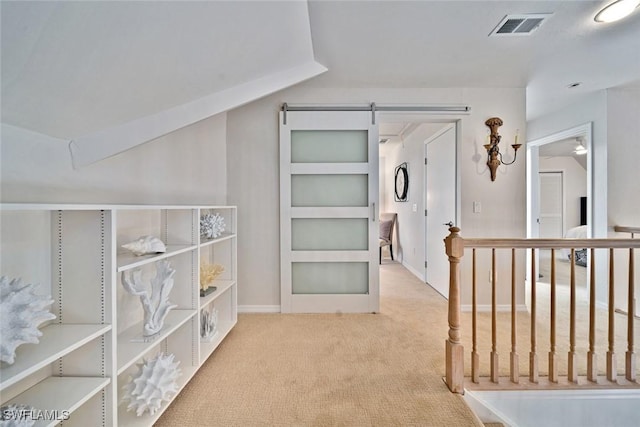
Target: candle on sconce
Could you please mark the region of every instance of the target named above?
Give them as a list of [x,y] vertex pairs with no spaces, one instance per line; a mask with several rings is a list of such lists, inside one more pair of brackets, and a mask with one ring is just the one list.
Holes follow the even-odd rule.
[[515,140],[514,144],[518,144],[519,129],[516,130]]

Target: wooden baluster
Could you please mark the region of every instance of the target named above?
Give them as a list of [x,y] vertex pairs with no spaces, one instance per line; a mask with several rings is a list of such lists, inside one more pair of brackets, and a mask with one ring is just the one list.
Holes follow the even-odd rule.
[[477,351],[477,288],[476,252],[476,248],[472,248],[472,253],[472,367],[471,365],[472,373],[472,382],[479,383],[479,355]]
[[634,248],[629,248],[629,278],[628,301],[628,348],[626,354],[626,379],[630,381],[636,381],[636,364],[634,352],[634,320],[635,314],[634,265]]
[[595,249],[591,247],[590,272],[590,285],[589,308],[589,350],[587,354],[587,379],[592,382],[597,382],[597,357],[595,351],[596,314],[595,307],[596,296],[595,263]]
[[460,341],[460,319],[461,315],[460,274],[460,260],[464,253],[464,240],[459,234],[460,229],[456,227],[449,228],[450,234],[444,240],[450,266],[449,279],[449,292],[448,321],[449,325],[448,338],[445,343],[446,349],[445,355],[446,367],[446,375],[445,379],[448,387],[453,393],[464,393],[464,348]]
[[516,310],[516,271],[515,248],[512,248],[511,261],[511,303],[511,342],[510,365],[510,378],[513,383],[519,383],[519,360],[517,352],[517,347]]
[[497,319],[496,314],[497,310],[496,301],[496,278],[497,274],[496,267],[496,257],[495,248],[492,248],[492,275],[491,280],[492,292],[491,296],[492,310],[492,340],[491,363],[491,381],[497,384],[499,375],[498,368],[497,338]]
[[537,277],[535,248],[530,249],[532,253],[531,274],[531,346],[529,362],[529,378],[531,383],[538,383],[538,363],[536,351],[536,283]]
[[551,289],[550,288],[551,294],[550,298],[551,302],[550,313],[550,341],[549,364],[549,381],[554,382],[558,382],[558,370],[556,358],[556,283],[555,249],[551,248],[551,277],[550,281]]
[[614,347],[615,343],[615,319],[614,315],[615,311],[614,272],[614,249],[610,247],[609,254],[609,288],[608,303],[608,340],[607,363],[606,373],[608,381],[617,382],[617,372],[615,351]]
[[568,355],[568,380],[571,382],[577,382],[577,369],[575,357],[576,324],[576,299],[575,266],[575,248],[571,248],[570,287],[570,343]]

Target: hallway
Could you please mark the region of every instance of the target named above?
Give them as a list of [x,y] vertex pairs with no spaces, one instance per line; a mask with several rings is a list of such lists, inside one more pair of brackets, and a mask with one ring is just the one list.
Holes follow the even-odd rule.
[[432,289],[421,282],[399,264],[385,260],[380,269],[381,281],[381,314],[241,314],[237,325],[155,425],[162,426],[245,426],[249,425],[288,426],[362,426],[367,425],[482,426],[460,396],[449,392],[442,379],[444,372],[444,342],[447,332],[447,302]]

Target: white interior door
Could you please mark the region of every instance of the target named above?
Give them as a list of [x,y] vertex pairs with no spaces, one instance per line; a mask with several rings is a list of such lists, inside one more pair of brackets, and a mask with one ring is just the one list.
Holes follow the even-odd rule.
[[563,227],[564,221],[564,215],[563,172],[539,172],[540,203],[539,224],[539,238],[564,238],[564,233]]
[[378,230],[378,130],[370,112],[352,112],[287,111],[284,123],[284,113],[280,114],[281,241],[281,312],[379,312]]
[[442,295],[448,298],[449,282],[449,263],[445,251],[443,240],[449,233],[447,223],[456,223],[456,136],[455,125],[452,124],[426,142],[425,147],[425,195],[426,205],[425,220],[426,224],[425,249],[425,281]]

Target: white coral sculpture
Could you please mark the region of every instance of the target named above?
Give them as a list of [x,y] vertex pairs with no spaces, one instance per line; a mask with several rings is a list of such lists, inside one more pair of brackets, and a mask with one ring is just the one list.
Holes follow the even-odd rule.
[[136,240],[126,244],[122,245],[123,248],[129,250],[137,256],[140,256],[148,254],[161,253],[166,253],[166,245],[158,237],[152,236],[146,235],[148,236],[142,236]]
[[18,346],[27,343],[37,344],[42,333],[38,328],[43,322],[55,319],[55,315],[50,312],[48,308],[53,302],[50,296],[37,295],[35,291],[37,286],[33,284],[23,284],[20,278],[10,280],[5,276],[1,276],[0,281],[0,360],[9,364],[14,364],[16,355],[15,351]]
[[37,415],[35,408],[25,405],[10,404],[5,406],[0,407],[0,426],[5,427],[30,427],[34,426],[36,421],[32,415],[33,414]]
[[203,310],[201,318],[201,338],[205,339],[205,340],[213,338],[217,334],[218,330],[218,310],[214,307],[211,311]]
[[146,410],[152,415],[160,408],[163,402],[170,401],[173,395],[177,393],[178,387],[176,380],[182,374],[178,366],[180,362],[174,362],[175,354],[168,354],[160,353],[154,358],[139,364],[137,373],[131,376],[131,381],[123,387],[124,394],[122,400],[124,402],[128,402],[127,411],[135,410],[137,416],[142,416]]
[[200,228],[201,236],[210,239],[216,238],[222,235],[224,231],[226,226],[223,217],[217,213],[213,214],[209,213],[202,216],[200,220]]
[[139,268],[134,269],[127,278],[126,271],[122,273],[122,283],[125,289],[130,293],[139,297],[143,307],[144,315],[143,336],[148,337],[156,334],[162,329],[164,321],[170,310],[178,306],[168,301],[168,297],[173,285],[173,276],[176,272],[165,259],[156,263],[156,275],[150,284],[151,292],[143,285],[141,277],[142,273]]

